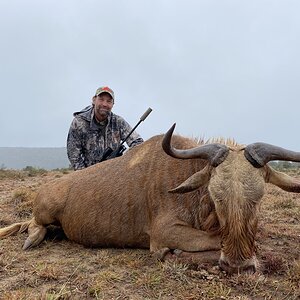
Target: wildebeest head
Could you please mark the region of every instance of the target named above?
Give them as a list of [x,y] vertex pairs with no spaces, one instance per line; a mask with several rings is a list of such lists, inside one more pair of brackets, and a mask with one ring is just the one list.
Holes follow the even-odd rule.
[[255,254],[255,236],[257,231],[258,213],[260,201],[264,194],[265,183],[269,182],[289,192],[300,192],[300,181],[285,174],[276,171],[266,164],[271,160],[300,161],[300,153],[291,151],[278,147],[263,143],[256,143],[245,146],[230,147],[223,144],[206,144],[192,149],[184,150],[176,149],[171,146],[171,140],[175,125],[175,123],[165,135],[162,144],[164,151],[169,155],[175,158],[184,159],[202,158],[208,162],[205,168],[195,173],[184,182],[174,189],[169,191],[173,193],[186,193],[195,190],[204,185],[207,185],[209,196],[214,203],[220,226],[221,246],[220,267],[229,273],[233,273],[243,271],[255,271],[257,267],[257,262]]

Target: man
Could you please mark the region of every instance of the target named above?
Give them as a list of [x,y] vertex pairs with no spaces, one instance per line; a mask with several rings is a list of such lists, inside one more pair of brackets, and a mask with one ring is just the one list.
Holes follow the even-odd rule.
[[[131,126],[121,117],[111,112],[115,101],[114,92],[108,87],[101,87],[97,89],[95,96],[92,99],[92,105],[87,107],[81,111],[73,114],[74,118],[71,124],[67,140],[67,151],[68,157],[74,170],[82,169],[97,163],[101,160],[105,149],[108,147],[116,149],[120,142],[125,139],[132,129]],[[134,131],[127,140],[126,142],[129,147],[135,146],[143,142],[143,139]]]

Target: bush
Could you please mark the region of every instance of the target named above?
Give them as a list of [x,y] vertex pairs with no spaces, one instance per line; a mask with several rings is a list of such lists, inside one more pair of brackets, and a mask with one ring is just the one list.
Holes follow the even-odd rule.
[[268,163],[271,167],[279,171],[296,170],[300,170],[300,163],[287,161],[272,161]]
[[23,172],[15,170],[10,170],[0,169],[0,180],[3,179],[24,179],[24,177],[25,177]]
[[25,166],[27,167],[23,168],[23,171],[25,171],[29,177],[33,177],[39,175],[47,173],[47,170],[41,168],[37,168],[30,166]]

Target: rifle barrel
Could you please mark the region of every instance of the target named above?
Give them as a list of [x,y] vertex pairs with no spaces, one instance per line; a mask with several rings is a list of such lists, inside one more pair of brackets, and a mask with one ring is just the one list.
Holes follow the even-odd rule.
[[145,113],[141,116],[140,120],[143,121],[145,120],[152,111],[153,110],[149,107]]
[[149,107],[146,111],[141,117],[139,121],[133,128],[126,137],[120,144],[121,146],[128,138],[139,125],[141,122],[145,120],[152,111],[153,110]]

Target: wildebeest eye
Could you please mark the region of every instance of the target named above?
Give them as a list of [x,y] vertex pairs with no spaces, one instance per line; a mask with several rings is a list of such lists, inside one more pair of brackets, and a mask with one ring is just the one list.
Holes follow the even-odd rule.
[[213,202],[219,202],[219,203],[223,201],[223,198],[221,197],[217,197],[215,196],[213,200],[215,201]]

